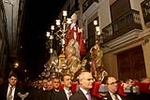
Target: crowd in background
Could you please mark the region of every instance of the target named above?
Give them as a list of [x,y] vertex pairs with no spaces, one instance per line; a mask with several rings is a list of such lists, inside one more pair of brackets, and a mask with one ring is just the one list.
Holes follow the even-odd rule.
[[[28,83],[24,83],[19,81],[16,74],[12,73],[8,76],[8,81],[1,83],[0,88],[0,96],[1,100],[21,100],[21,97],[25,99],[26,100],[143,100],[150,100],[150,78],[143,78],[140,80],[135,80],[130,78],[124,81],[120,80],[118,81],[115,77],[111,76],[106,76],[101,82],[99,81],[95,81],[95,80],[90,72],[81,72],[81,73],[78,78],[78,81],[73,82],[72,79],[71,75],[67,74],[63,75],[60,79],[60,77],[46,78],[41,79]],[[98,90],[103,86],[105,86],[106,88],[103,87],[102,90]],[[89,97],[87,94],[88,92],[90,95]],[[2,82],[2,78],[1,80],[0,82]]]

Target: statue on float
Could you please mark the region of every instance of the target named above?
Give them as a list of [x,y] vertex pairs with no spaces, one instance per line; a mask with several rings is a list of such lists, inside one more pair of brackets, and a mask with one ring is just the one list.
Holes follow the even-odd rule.
[[73,39],[76,40],[79,46],[79,50],[77,51],[76,52],[78,57],[79,55],[79,58],[84,56],[86,52],[86,50],[84,40],[83,33],[83,29],[78,26],[77,23],[77,14],[75,13],[71,16],[71,20],[72,22],[67,29],[67,30],[65,37],[65,41],[67,46],[69,42],[72,38]]
[[[99,43],[95,42],[97,43],[90,49],[89,54],[89,59],[91,60],[85,59],[81,59],[85,57],[86,51],[83,35],[83,31],[82,28],[79,27],[76,22],[77,22],[77,14],[75,13],[71,16],[72,22],[68,27],[67,27],[65,35],[65,44],[63,57],[60,57],[59,60],[59,68],[63,69],[61,70],[62,74],[65,73],[69,73],[76,79],[80,72],[85,70],[88,71],[90,71],[96,79],[97,80],[102,80],[107,74],[108,73],[104,70],[103,61],[102,63],[103,52],[100,47]],[[89,65],[89,70],[86,67],[89,62],[91,62],[90,67]]]
[[96,73],[93,71],[96,71],[97,68],[102,66],[102,62],[103,52],[100,48],[101,47],[97,44],[91,48],[90,51],[92,62],[91,72],[92,72]]
[[[64,36],[65,42],[64,53],[65,54],[60,54],[61,57],[59,57],[59,68],[63,69],[61,70],[62,74],[65,73],[69,73],[73,76],[76,76],[76,72],[77,74],[81,68],[82,70],[81,65],[81,58],[85,55],[86,51],[84,40],[82,27],[81,29],[77,24],[77,15],[75,12],[71,17],[71,19],[72,23],[66,28],[65,37]],[[63,55],[63,57],[61,56]]]
[[81,68],[81,63],[80,65],[81,62],[79,57],[77,53],[78,49],[79,51],[78,45],[74,45],[78,42],[76,40],[72,39],[71,39],[68,44],[65,48],[66,63],[67,67],[68,66],[70,74],[73,76],[74,76],[77,71]]
[[90,50],[91,64],[90,71],[96,79],[96,80],[100,81],[103,80],[104,77],[108,75],[109,74],[105,71],[102,59],[103,55],[103,52],[101,48],[100,47],[99,43],[96,43]]

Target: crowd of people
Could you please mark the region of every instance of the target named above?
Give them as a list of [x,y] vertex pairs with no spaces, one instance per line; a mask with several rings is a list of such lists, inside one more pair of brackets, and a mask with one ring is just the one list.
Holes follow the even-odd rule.
[[[48,79],[46,78],[34,81],[25,85],[19,81],[17,75],[13,73],[9,74],[8,81],[0,85],[0,99],[3,100],[53,100],[143,100],[150,100],[150,78],[144,78],[139,81],[131,79],[126,80],[126,82],[118,81],[115,77],[111,76],[106,76],[103,80],[102,82],[95,81],[95,80],[91,73],[86,71],[79,73],[78,81],[74,82],[73,83],[72,78],[70,74],[64,74],[61,78],[59,77],[53,77],[52,79]],[[104,92],[99,90],[100,86],[102,86],[102,84],[106,86],[108,90]],[[125,90],[128,89],[128,91]],[[129,89],[127,88],[130,87]],[[20,93],[21,95],[18,94]]]

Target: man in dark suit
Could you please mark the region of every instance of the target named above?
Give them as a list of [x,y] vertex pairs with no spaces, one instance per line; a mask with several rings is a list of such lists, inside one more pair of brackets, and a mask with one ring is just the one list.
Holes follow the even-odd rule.
[[37,92],[37,98],[38,96],[37,100],[49,100],[50,98],[48,94],[49,94],[49,90],[47,90],[47,86],[48,80],[49,79],[45,78],[42,80],[42,88],[40,88]]
[[13,73],[11,73],[8,77],[8,82],[1,85],[0,88],[0,99],[3,100],[20,100],[22,99],[18,96],[18,92],[22,93],[23,95],[25,92],[23,88],[22,86],[21,88],[21,86],[17,84],[18,78],[17,79],[17,74]]
[[63,74],[62,80],[63,90],[62,88],[56,96],[55,100],[69,100],[69,98],[72,94],[71,89],[70,89],[72,85],[72,79],[70,75],[69,74],[65,74],[64,76]]
[[108,93],[107,91],[105,98],[107,98],[107,100],[124,100],[124,98],[120,96],[117,92],[118,88],[118,86],[116,78],[115,78],[112,76],[109,76],[105,77],[105,78],[103,83],[107,85],[108,89]]
[[96,98],[95,97],[91,95],[90,90],[91,88],[92,90],[94,80],[92,74],[88,72],[82,72],[79,76],[79,86],[80,86],[78,91],[71,96],[70,99],[71,100],[96,100]]
[[50,99],[51,100],[55,100],[56,97],[59,92],[60,83],[60,79],[56,77],[53,79],[52,80],[52,91],[51,89],[49,93]]

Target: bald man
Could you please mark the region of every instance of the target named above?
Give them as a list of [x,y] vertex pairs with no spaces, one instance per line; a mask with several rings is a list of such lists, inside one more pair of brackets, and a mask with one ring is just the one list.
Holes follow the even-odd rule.
[[92,90],[94,80],[92,74],[88,72],[82,72],[79,76],[79,86],[80,86],[78,91],[70,97],[70,100],[98,100],[93,96],[91,95],[90,90],[91,88]]

